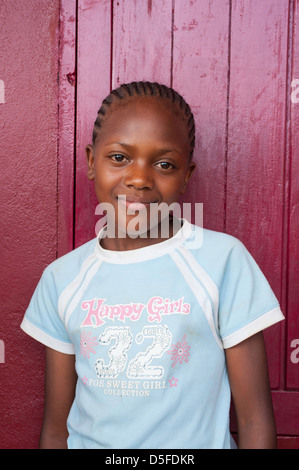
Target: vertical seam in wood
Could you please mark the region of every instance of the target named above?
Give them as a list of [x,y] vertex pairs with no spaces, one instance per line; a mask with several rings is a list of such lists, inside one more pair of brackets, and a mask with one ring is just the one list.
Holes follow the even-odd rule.
[[[114,19],[114,0],[111,0],[111,21],[110,40],[110,92],[112,91],[113,87],[113,37],[114,29],[113,25]],[[120,84],[116,84],[117,87]]]
[[227,227],[226,221],[227,199],[227,179],[228,173],[227,175],[228,157],[228,145],[229,123],[229,117],[230,95],[230,89],[231,67],[231,37],[232,15],[232,0],[229,0],[229,7],[228,30],[228,43],[227,66],[227,91],[226,114],[226,125],[225,146],[224,169],[224,203],[223,212],[224,210],[223,219],[223,231],[226,232]]
[[60,130],[60,121],[59,117],[60,111],[60,81],[61,59],[61,20],[62,4],[62,0],[60,0],[59,3],[58,26],[58,63],[57,78],[58,88],[57,111],[57,137],[56,154],[57,158],[56,173],[56,241],[55,258],[58,258],[59,230],[59,185],[60,153],[60,144],[59,140]]
[[[287,53],[286,76],[286,93],[285,116],[285,144],[283,170],[283,213],[282,236],[282,258],[281,281],[281,288],[282,308],[286,314],[288,310],[288,282],[289,260],[289,244],[290,212],[290,198],[291,182],[290,178],[291,160],[291,138],[292,134],[291,123],[291,88],[293,61],[293,55],[294,15],[294,0],[289,0],[288,31]],[[281,372],[280,376],[281,388],[287,388],[287,366],[286,362],[288,359],[288,321],[286,317],[286,324],[284,328],[284,334],[281,339],[281,357],[285,359],[281,361]]]
[[171,26],[171,52],[170,71],[170,86],[173,87],[173,56],[174,38],[174,20],[175,4],[175,0],[172,0],[172,7]]
[[76,177],[77,179],[76,170],[77,146],[77,111],[78,89],[78,38],[79,6],[79,0],[76,0],[76,16],[75,20],[76,24],[75,33],[75,75],[76,79],[75,82],[74,105],[74,139],[73,150],[74,148],[73,163],[74,161],[73,170],[74,174],[73,175],[73,244],[72,249],[74,249],[76,240],[75,241],[76,231]]

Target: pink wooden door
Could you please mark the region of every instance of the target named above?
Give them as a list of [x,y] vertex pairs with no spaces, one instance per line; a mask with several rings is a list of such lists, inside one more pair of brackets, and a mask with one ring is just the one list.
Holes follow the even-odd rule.
[[[113,88],[124,82],[135,80],[155,80],[172,86],[182,93],[193,108],[197,124],[197,138],[195,154],[197,171],[184,201],[204,202],[204,227],[229,233],[241,239],[258,262],[279,299],[287,319],[284,323],[270,328],[265,333],[274,403],[280,447],[299,447],[299,355],[294,348],[299,346],[299,323],[297,314],[299,306],[298,256],[299,252],[298,181],[298,137],[299,107],[292,84],[294,79],[299,78],[299,1],[279,0],[198,0],[192,1],[166,0],[102,1],[79,0],[77,14],[77,46],[75,171],[74,202],[74,247],[94,237],[96,200],[92,184],[86,179],[85,145],[90,142],[93,123],[102,100]],[[66,25],[75,13],[68,10],[72,2],[64,0],[62,4],[62,17]],[[61,189],[61,211],[71,200],[71,196]],[[60,247],[71,246],[70,238],[63,232]],[[71,107],[72,98],[62,96],[62,105]],[[69,133],[61,126],[60,138],[63,143]],[[73,173],[70,162],[60,173]],[[70,61],[64,75],[72,80]],[[70,56],[69,42],[62,49]],[[60,151],[60,160],[66,160]],[[70,108],[66,115],[73,115]]]

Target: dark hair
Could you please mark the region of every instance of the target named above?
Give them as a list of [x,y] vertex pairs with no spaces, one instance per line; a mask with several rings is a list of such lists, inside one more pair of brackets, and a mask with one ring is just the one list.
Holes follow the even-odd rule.
[[111,91],[111,92],[103,101],[98,113],[94,126],[92,140],[94,145],[97,137],[97,129],[99,129],[103,126],[103,122],[109,110],[109,107],[118,100],[125,100],[131,97],[142,96],[155,97],[167,100],[171,107],[171,109],[176,115],[178,111],[186,124],[186,128],[188,132],[188,136],[190,148],[190,160],[192,159],[195,143],[195,126],[194,117],[190,107],[181,95],[172,88],[166,86],[155,82],[147,82],[140,81],[123,84],[119,87]]

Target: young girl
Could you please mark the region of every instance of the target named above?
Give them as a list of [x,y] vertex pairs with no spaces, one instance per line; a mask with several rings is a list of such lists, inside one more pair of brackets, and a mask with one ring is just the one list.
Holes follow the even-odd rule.
[[[230,397],[232,392],[238,423],[238,448],[275,448],[276,436],[262,330],[283,319],[278,302],[259,268],[241,243],[232,236],[202,229],[189,223],[164,214],[152,221],[151,209],[154,205],[171,207],[185,190],[195,167],[192,159],[195,130],[192,112],[182,97],[172,89],[156,83],[134,82],[115,89],[103,102],[95,122],[92,145],[87,145],[88,176],[94,183],[98,200],[106,206],[107,224],[96,238],[57,260],[45,269],[22,323],[23,330],[47,346],[45,408],[40,448],[189,449],[235,447],[229,432]],[[168,225],[168,235],[161,233],[164,225]]]

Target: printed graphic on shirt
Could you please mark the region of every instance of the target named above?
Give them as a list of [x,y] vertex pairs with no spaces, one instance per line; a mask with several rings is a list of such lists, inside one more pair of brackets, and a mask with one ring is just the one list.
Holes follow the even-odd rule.
[[175,366],[178,362],[182,365],[183,361],[188,362],[189,359],[188,359],[190,347],[187,343],[186,340],[186,335],[184,335],[181,341],[181,342],[176,343],[176,345],[172,345],[172,350],[167,352],[169,353],[167,354],[172,354],[171,360],[173,360],[173,362],[172,367],[176,367]]
[[[186,340],[185,334],[180,341],[173,343],[172,333],[166,324],[158,325],[167,315],[188,315],[190,311],[190,303],[185,303],[183,297],[176,300],[164,299],[158,295],[150,298],[147,304],[137,303],[108,305],[106,299],[98,298],[83,301],[80,309],[87,312],[81,326],[81,354],[86,360],[103,349],[96,346],[107,347],[105,358],[99,357],[95,359],[94,365],[97,378],[89,378],[85,376],[81,379],[84,385],[101,388],[105,394],[121,396],[149,396],[151,391],[169,388],[178,388],[179,380],[173,375],[171,379],[165,380],[165,360],[163,365],[155,360],[163,358],[165,354],[170,355],[167,370],[188,363],[190,347]],[[135,335],[129,325],[113,326],[115,325],[105,326],[107,320],[126,322],[138,321],[142,315],[150,324],[144,326]],[[102,331],[98,337],[92,335],[91,331],[86,332],[86,327],[96,328],[100,326]],[[131,348],[133,344],[140,346],[140,350],[132,355]]]
[[114,327],[116,326],[107,327],[104,332],[100,335],[99,340],[100,344],[105,345],[113,343],[108,352],[110,362],[106,365],[102,359],[97,359],[95,366],[98,378],[116,378],[126,367],[126,374],[129,379],[161,379],[164,375],[164,368],[161,366],[154,366],[150,365],[153,359],[162,357],[164,353],[168,350],[171,343],[172,336],[167,325],[161,325],[153,327],[151,326],[144,326],[141,332],[136,335],[135,340],[136,343],[142,345],[145,338],[152,338],[152,344],[144,351],[138,352],[136,356],[128,362],[127,353],[132,343],[133,335],[130,327]]
[[127,361],[127,356],[126,351],[131,347],[133,337],[131,331],[130,327],[107,327],[104,332],[100,335],[99,340],[100,344],[105,345],[109,345],[114,339],[114,344],[110,348],[108,353],[110,360],[109,364],[105,365],[103,359],[97,359],[95,366],[96,371],[99,378],[114,378],[118,376],[121,371],[125,368]]
[[81,309],[88,312],[87,313],[80,327],[89,327],[91,326],[95,328],[103,325],[108,320],[126,322],[127,320],[138,321],[142,314],[148,314],[147,318],[149,322],[161,322],[163,316],[168,315],[179,314],[186,315],[190,313],[190,303],[184,303],[184,297],[177,300],[164,299],[158,295],[150,298],[147,304],[140,303],[118,304],[110,305],[105,303],[106,299],[99,298],[83,301],[81,304]]
[[81,355],[86,358],[86,356],[89,360],[90,354],[91,353],[95,353],[96,351],[92,348],[96,346],[97,346],[98,342],[96,337],[91,337],[91,332],[86,333],[84,330],[81,334],[80,341],[80,349]]
[[167,325],[155,326],[157,327],[147,326],[143,327],[142,332],[137,335],[135,339],[137,344],[142,344],[145,338],[152,338],[152,343],[145,352],[138,353],[135,358],[131,360],[128,366],[127,374],[128,378],[143,379],[153,379],[162,378],[164,375],[164,368],[161,366],[151,366],[150,364],[154,358],[161,358],[168,349],[171,343],[172,336]]

